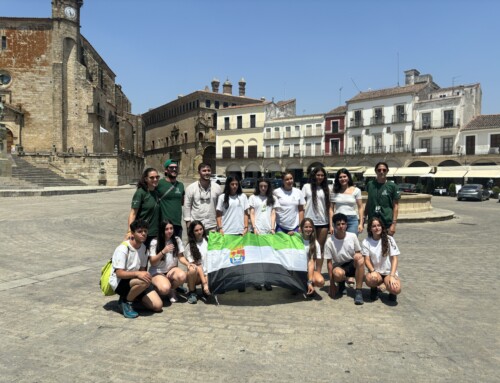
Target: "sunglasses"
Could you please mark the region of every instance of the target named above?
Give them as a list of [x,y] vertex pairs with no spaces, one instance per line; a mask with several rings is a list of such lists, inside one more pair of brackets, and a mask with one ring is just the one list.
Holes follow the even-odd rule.
[[177,171],[178,168],[177,167],[173,167],[169,166],[168,169],[172,171]]
[[160,179],[160,176],[152,176],[147,178],[151,179],[149,180],[156,180]]
[[376,171],[379,173],[385,173],[389,171],[386,169],[377,169]]

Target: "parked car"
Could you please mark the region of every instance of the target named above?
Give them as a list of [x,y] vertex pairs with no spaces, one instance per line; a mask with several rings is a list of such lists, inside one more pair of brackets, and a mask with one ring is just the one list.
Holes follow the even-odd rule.
[[257,178],[246,178],[242,180],[241,183],[242,188],[247,189],[254,189],[256,185],[257,181]]
[[224,185],[226,180],[226,176],[225,176],[218,174],[211,174],[211,181],[213,181],[220,185]]
[[489,191],[482,186],[484,185],[478,184],[467,184],[463,185],[457,194],[457,200],[460,201],[463,199],[471,199],[481,201],[489,199]]
[[333,191],[334,184],[335,178],[327,178],[327,182],[331,192],[332,191]]
[[269,179],[270,182],[274,190],[280,188],[283,184],[282,179]]
[[442,187],[438,187],[433,190],[433,195],[438,196],[445,196],[449,195],[449,193],[447,189]]
[[411,183],[402,183],[397,185],[399,189],[400,192],[416,193],[416,185]]

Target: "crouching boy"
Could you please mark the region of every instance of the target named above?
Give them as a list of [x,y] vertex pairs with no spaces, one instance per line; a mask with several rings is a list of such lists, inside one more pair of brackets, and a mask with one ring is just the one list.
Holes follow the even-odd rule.
[[163,302],[151,284],[152,278],[150,274],[146,271],[148,260],[144,243],[146,241],[148,233],[148,223],[141,218],[132,222],[130,226],[130,239],[121,243],[116,249],[113,255],[112,260],[113,271],[110,276],[109,283],[116,293],[120,296],[119,305],[123,312],[123,315],[127,318],[135,318],[139,315],[132,307],[133,301],[141,301],[149,309],[156,312],[162,312]]

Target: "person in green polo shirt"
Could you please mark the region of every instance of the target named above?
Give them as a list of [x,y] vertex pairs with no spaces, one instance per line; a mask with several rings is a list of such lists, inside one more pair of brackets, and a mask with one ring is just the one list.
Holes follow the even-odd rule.
[[399,205],[400,193],[396,185],[392,182],[387,182],[387,175],[389,168],[385,162],[380,162],[375,165],[376,179],[368,182],[366,189],[368,193],[368,198],[365,209],[369,219],[375,217],[379,217],[386,228],[389,235],[393,236],[396,231],[396,227]]
[[165,171],[165,177],[159,181],[157,190],[160,198],[160,202],[161,220],[163,221],[168,219],[173,223],[175,236],[182,238],[182,208],[184,201],[184,187],[183,183],[177,180],[178,170],[178,163],[170,158],[164,163]]

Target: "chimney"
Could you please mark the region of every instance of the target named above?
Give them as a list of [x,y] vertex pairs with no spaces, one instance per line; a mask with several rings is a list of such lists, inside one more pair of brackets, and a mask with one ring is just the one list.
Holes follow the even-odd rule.
[[243,77],[242,77],[238,83],[239,85],[239,96],[245,97],[245,91],[246,83]]
[[404,72],[405,74],[405,85],[413,85],[415,84],[415,80],[420,74],[421,73],[417,70],[415,69],[411,69]]
[[219,88],[220,82],[217,78],[214,78],[211,83],[212,87],[212,92],[217,93],[219,92]]
[[227,78],[226,80],[223,84],[223,94],[227,94],[232,95],[232,84]]

